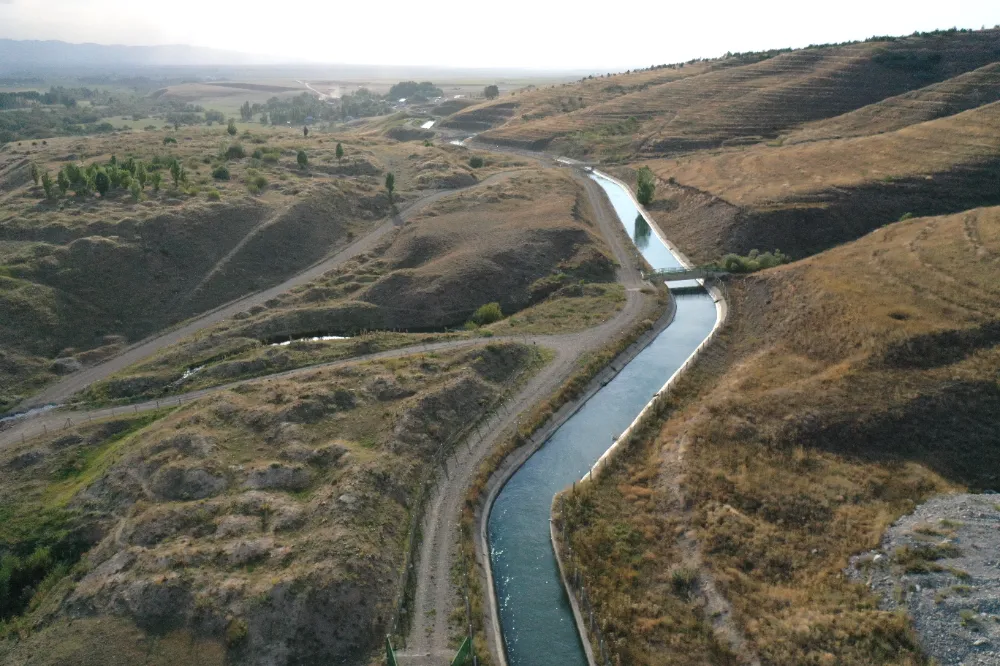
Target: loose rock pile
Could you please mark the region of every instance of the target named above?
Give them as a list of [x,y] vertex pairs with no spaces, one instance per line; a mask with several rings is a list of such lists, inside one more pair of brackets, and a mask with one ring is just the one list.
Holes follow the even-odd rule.
[[1000,664],[1000,494],[962,494],[937,497],[918,507],[915,512],[898,520],[884,535],[880,549],[853,558],[848,572],[851,577],[865,582],[882,596],[884,607],[892,610],[903,609],[911,616],[923,648],[940,665],[984,666]]

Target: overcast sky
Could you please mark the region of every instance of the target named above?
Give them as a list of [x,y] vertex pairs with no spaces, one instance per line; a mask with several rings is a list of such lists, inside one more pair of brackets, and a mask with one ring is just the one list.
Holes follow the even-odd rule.
[[0,37],[139,45],[156,44],[187,44],[319,62],[614,70],[716,56],[729,51],[747,51],[859,39],[878,34],[900,34],[951,27],[978,28],[1000,23],[1000,0],[839,0],[823,3],[800,0],[748,0],[615,2],[531,0],[435,0],[429,3],[412,0],[299,0],[295,2],[240,0],[172,0],[162,3],[139,0],[0,0]]

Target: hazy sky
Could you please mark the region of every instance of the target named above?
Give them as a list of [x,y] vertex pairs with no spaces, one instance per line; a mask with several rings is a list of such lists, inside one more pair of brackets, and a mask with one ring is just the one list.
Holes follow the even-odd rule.
[[0,37],[128,44],[188,44],[322,62],[503,67],[622,69],[720,55],[727,51],[743,51],[858,39],[877,34],[899,34],[950,27],[976,28],[1000,24],[1000,0],[839,0],[823,3],[800,0],[748,0],[615,2],[530,0],[437,0],[422,3],[414,0],[314,0],[282,1],[174,0],[164,3],[137,0],[0,0]]

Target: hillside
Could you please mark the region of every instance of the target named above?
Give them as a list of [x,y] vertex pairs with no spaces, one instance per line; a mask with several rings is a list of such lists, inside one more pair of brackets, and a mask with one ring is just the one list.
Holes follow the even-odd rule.
[[904,215],[938,215],[1000,202],[1000,191],[994,186],[1000,176],[1000,103],[995,103],[877,135],[779,146],[758,145],[751,148],[702,154],[648,163],[662,182],[651,210],[669,238],[698,260],[711,261],[728,252],[744,254],[753,249],[780,249],[799,258],[859,237]]
[[896,130],[911,125],[955,114],[1000,100],[1000,63],[995,62],[978,69],[917,90],[883,100],[876,103],[839,116],[806,124],[782,137],[782,141],[786,144],[877,134]]
[[[370,230],[392,212],[382,181],[388,171],[396,175],[397,202],[404,205],[426,190],[477,182],[462,153],[456,149],[405,145],[386,140],[312,136],[261,127],[231,139],[223,129],[185,128],[178,132],[143,131],[84,138],[62,138],[6,146],[0,153],[6,166],[0,172],[0,309],[9,314],[1,320],[0,411],[8,409],[55,376],[91,364],[158,330],[246,294],[279,283]],[[31,163],[54,178],[67,165],[107,165],[113,160],[142,162],[150,179],[137,198],[122,187],[104,197],[72,187],[48,200],[30,176]],[[169,165],[175,159],[185,174],[175,185]],[[297,150],[304,150],[311,162],[306,170],[296,163]],[[346,156],[338,160],[334,147],[343,140]]]
[[[850,555],[875,547],[888,524],[936,492],[995,489],[1000,483],[1000,384],[1000,351],[996,316],[1000,302],[1000,208],[980,208],[953,215],[897,222],[855,241],[803,261],[731,282],[727,291],[732,316],[718,343],[662,409],[663,418],[600,483],[567,500],[567,517],[598,614],[623,663],[686,663],[680,654],[705,654],[702,641],[712,624],[701,611],[698,566],[700,560],[734,608],[735,622],[762,663],[924,664],[906,616],[878,610],[877,600],[864,586],[841,576]],[[688,532],[698,543],[698,557],[670,535]],[[715,653],[704,658],[709,663],[740,663],[735,657]],[[663,652],[665,640],[680,653]]]
[[[1000,59],[996,29],[967,33],[943,33],[856,44],[805,49],[780,54],[763,59],[734,57],[697,65],[695,76],[685,76],[688,67],[625,75],[570,85],[560,91],[563,102],[556,112],[537,119],[532,116],[535,104],[524,102],[527,113],[521,112],[519,101],[509,98],[460,111],[449,119],[450,124],[476,130],[467,120],[485,120],[494,128],[482,133],[483,141],[544,149],[576,156],[597,156],[619,160],[642,156],[668,155],[727,145],[751,144],[774,138],[807,122],[832,117],[975,70]],[[606,98],[583,95],[599,85],[622,94]]]
[[483,415],[495,409],[501,392],[521,382],[543,361],[536,347],[494,344],[458,351],[360,363],[311,373],[308,377],[254,383],[175,409],[137,418],[95,422],[0,452],[0,540],[5,548],[0,638],[0,657],[4,664],[180,664],[366,663],[381,646],[395,613],[413,511],[419,510],[423,485],[437,463]]
[[[224,383],[240,377],[260,375],[339,357],[403,344],[455,337],[445,329],[461,329],[480,306],[496,301],[504,315],[516,318],[488,326],[485,330],[557,332],[586,327],[602,320],[620,307],[624,296],[615,282],[615,267],[605,240],[600,235],[580,185],[564,171],[528,169],[442,199],[422,211],[379,248],[288,293],[205,330],[93,387],[87,395],[96,400],[137,400]],[[279,342],[320,335],[350,336],[357,339],[276,347]],[[371,336],[371,331],[425,331],[426,335]],[[190,368],[199,368],[198,374],[188,377]]]

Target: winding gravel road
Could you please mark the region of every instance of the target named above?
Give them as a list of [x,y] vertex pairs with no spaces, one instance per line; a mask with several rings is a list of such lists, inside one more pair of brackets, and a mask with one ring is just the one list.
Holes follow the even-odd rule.
[[[412,666],[449,663],[455,649],[450,645],[449,616],[459,599],[450,574],[458,551],[458,525],[464,495],[480,464],[504,434],[533,406],[550,396],[576,369],[582,354],[597,350],[630,328],[650,309],[650,301],[639,292],[644,285],[633,246],[626,240],[615,213],[601,188],[592,180],[577,174],[576,178],[585,191],[596,215],[598,226],[619,264],[618,279],[626,288],[626,304],[616,316],[593,328],[573,334],[482,338],[419,345],[290,370],[265,377],[249,379],[125,407],[78,410],[62,408],[32,413],[21,419],[8,422],[0,432],[0,447],[87,420],[148,411],[167,405],[187,402],[250,382],[259,382],[379,359],[398,357],[420,352],[443,350],[507,340],[532,343],[554,350],[555,357],[478,430],[448,461],[427,505],[419,556],[414,615],[405,650],[398,655],[401,664]],[[398,214],[379,223],[369,234],[331,256],[270,289],[247,296],[191,319],[175,328],[138,343],[116,357],[62,379],[19,407],[23,409],[67,402],[73,394],[201,330],[317,278],[354,257],[375,248],[396,226],[438,200],[464,190],[498,182],[512,176],[517,170],[497,173],[470,187],[438,191],[419,199]]]
[[474,479],[480,463],[525,412],[554,393],[577,368],[577,362],[584,353],[597,350],[634,325],[647,308],[639,290],[644,286],[632,246],[624,238],[616,215],[600,186],[591,179],[578,176],[578,182],[583,186],[596,215],[599,228],[620,265],[618,279],[626,286],[627,304],[615,317],[596,327],[574,334],[528,338],[533,342],[554,350],[557,356],[533,377],[521,391],[498,413],[479,429],[484,435],[471,436],[464,446],[457,446],[454,455],[446,463],[446,476],[438,480],[429,502],[423,526],[414,603],[414,614],[405,648],[397,656],[402,666],[441,666],[454,657],[454,649],[450,644],[449,617],[459,598],[452,579],[452,568],[458,553],[459,524],[465,491]]
[[[177,343],[197,332],[280,295],[296,287],[314,280],[351,259],[376,247],[385,237],[411,217],[442,198],[469,189],[488,185],[507,179],[518,171],[512,170],[498,173],[468,187],[436,191],[418,199],[394,216],[384,219],[368,234],[339,251],[275,286],[263,291],[248,295],[188,320],[173,328],[132,345],[122,353],[103,362],[67,376],[47,387],[43,391],[21,403],[16,410],[23,411],[45,405],[65,403],[76,393],[154,354],[164,348]],[[247,235],[256,233],[256,228]]]

